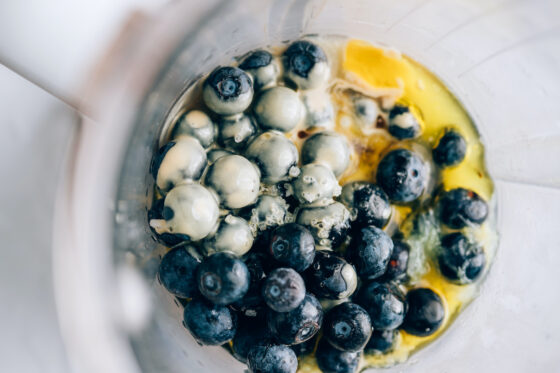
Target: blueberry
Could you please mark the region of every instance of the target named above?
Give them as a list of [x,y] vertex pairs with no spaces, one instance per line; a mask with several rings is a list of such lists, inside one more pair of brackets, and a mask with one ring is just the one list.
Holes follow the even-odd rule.
[[379,162],[376,179],[378,183],[388,196],[390,200],[396,203],[405,203],[414,201],[421,196],[424,190],[426,181],[426,172],[425,165],[419,156],[406,149],[398,149],[390,152]]
[[335,176],[330,168],[325,165],[317,163],[309,164],[302,167],[298,176],[293,180],[292,185],[295,196],[297,197],[301,204],[305,204],[324,205],[329,203],[333,197],[340,195],[341,189]]
[[308,41],[296,41],[289,46],[283,55],[283,62],[285,70],[286,78],[294,83],[301,89],[307,89],[316,88],[324,84],[328,80],[329,74],[329,69],[326,55],[320,47]]
[[281,133],[274,131],[269,131],[261,134],[250,143],[245,153],[248,158],[257,164],[261,172],[261,181],[268,184],[274,184],[289,179],[291,170],[297,166],[299,157],[298,151],[294,143]]
[[168,152],[172,147],[176,145],[176,141],[170,141],[158,149],[156,153],[154,155],[151,161],[150,168],[150,172],[153,178],[156,179],[157,177],[157,173],[160,167],[162,161]]
[[371,225],[382,228],[386,225],[389,220],[392,211],[387,194],[378,186],[374,184],[365,182],[353,182],[345,185],[342,190],[341,199],[355,215],[356,223],[360,226]]
[[227,307],[213,304],[204,299],[195,298],[186,305],[184,312],[184,324],[198,342],[205,345],[220,345],[230,340],[234,337],[237,327],[237,315]]
[[389,123],[388,130],[391,135],[400,140],[418,137],[420,133],[420,124],[408,107],[397,105],[389,112]]
[[348,167],[350,163],[350,156],[351,152],[349,143],[345,136],[333,131],[323,131],[315,134],[306,139],[301,150],[303,164],[320,163],[329,167],[336,177],[341,176]]
[[332,248],[336,248],[347,238],[347,234],[350,228],[350,213],[344,205],[338,202],[334,202],[326,206],[307,206],[299,208],[296,219],[296,222],[305,226],[310,230],[314,237],[316,244],[325,247]]
[[252,228],[256,233],[273,229],[278,226],[285,224],[289,217],[288,210],[289,207],[286,202],[282,197],[273,195],[261,194],[255,204],[242,209],[239,214],[247,219]]
[[215,162],[216,161],[220,158],[229,155],[233,155],[234,153],[228,150],[227,150],[220,148],[216,148],[209,150],[207,153],[207,159],[210,164]]
[[351,352],[338,350],[328,343],[324,338],[320,340],[316,353],[316,359],[320,370],[324,373],[352,373],[357,372],[361,356],[361,352]]
[[250,373],[296,373],[298,366],[297,356],[290,347],[283,345],[256,345],[248,352],[247,362],[248,368]]
[[[191,240],[189,236],[182,234],[165,233],[159,234],[151,225],[150,228],[154,235],[157,241],[163,244],[171,247]],[[164,203],[164,198],[162,198],[156,201],[155,201],[152,207],[148,212],[148,221],[154,220],[159,220],[164,219],[163,215]]]
[[218,114],[225,115],[230,115],[243,112],[251,103],[253,96],[253,87],[251,79],[243,70],[233,67],[218,67],[212,72],[204,82],[202,96],[205,103],[211,110]]
[[267,277],[263,285],[262,292],[264,300],[271,309],[277,312],[286,312],[291,311],[298,307],[302,302],[305,296],[305,284],[303,278],[294,270],[290,268],[278,268],[271,272]]
[[356,352],[362,350],[370,339],[372,332],[372,326],[370,318],[368,314],[363,308],[356,304],[348,302],[334,307],[326,313],[323,325],[323,336],[336,348],[343,351]]
[[272,62],[273,56],[268,51],[262,50],[255,50],[245,57],[241,63],[240,62],[239,68],[246,70],[251,70],[256,69],[267,66]]
[[250,250],[254,240],[251,228],[246,220],[232,215],[228,215],[222,219],[216,231],[205,238],[201,246],[201,250],[206,256],[217,252],[227,251],[237,256],[241,256],[245,254]]
[[254,317],[259,315],[264,307],[264,301],[261,292],[261,287],[263,280],[266,276],[263,262],[267,261],[266,254],[253,250],[244,258],[244,260],[250,275],[250,281],[249,288],[244,297],[232,304],[232,307],[241,312],[247,316]]
[[337,256],[332,252],[322,250],[316,252],[314,264],[306,271],[306,277],[308,289],[320,298],[333,299],[343,299],[351,296],[357,286],[357,275],[354,267],[343,259]]
[[302,225],[294,223],[289,223],[279,227],[274,230],[270,243],[270,252],[275,259],[281,264],[292,268],[301,273],[312,264],[315,257],[315,244],[312,234]]
[[291,311],[287,312],[277,312],[270,310],[267,314],[267,320],[268,328],[275,337],[278,342],[288,345],[296,344],[304,342],[310,339],[320,330],[323,319],[323,311],[320,302],[313,295],[308,293],[298,307]]
[[265,320],[258,318],[239,318],[238,327],[235,335],[232,341],[232,353],[235,358],[241,362],[246,363],[248,354],[252,347],[256,345],[266,345],[271,343],[272,339],[266,327]]
[[488,213],[488,204],[478,194],[473,191],[462,188],[457,188],[443,193],[439,200],[440,214],[440,218],[443,223],[453,229],[460,229],[472,224],[481,224],[486,220]]
[[409,258],[410,246],[404,242],[400,240],[393,239],[393,251],[390,257],[385,273],[380,280],[385,281],[403,281],[407,276],[407,272],[408,262]]
[[455,130],[450,129],[445,131],[438,144],[432,151],[433,159],[435,163],[442,167],[454,166],[462,162],[466,154],[467,146],[465,139]]
[[473,282],[482,274],[486,261],[484,253],[481,247],[469,241],[463,234],[456,232],[442,237],[441,242],[441,250],[438,257],[438,261],[440,270],[443,275],[450,280],[462,284],[467,284]]
[[442,300],[438,294],[427,288],[418,288],[409,291],[407,295],[408,311],[402,327],[407,333],[418,336],[428,336],[437,331],[443,322],[445,312]]
[[243,114],[239,116],[229,117],[222,118],[219,123],[219,135],[218,139],[220,144],[224,147],[238,151],[240,151],[244,149],[257,131],[256,125],[252,117]]
[[317,343],[318,336],[317,335],[312,338],[302,343],[296,344],[297,345],[292,345],[291,347],[298,357],[312,354],[315,350]]
[[397,329],[391,330],[374,330],[371,337],[364,350],[368,354],[380,354],[386,353],[393,349],[397,339],[399,333]]
[[279,68],[272,55],[268,51],[262,50],[257,50],[252,52],[246,57],[243,60],[239,66],[242,69],[250,73],[253,78],[254,82],[256,88],[261,88],[273,84],[277,78],[279,73]]
[[373,226],[367,226],[354,233],[351,242],[347,249],[347,258],[356,268],[358,274],[362,277],[366,277],[370,279],[378,278],[385,273],[389,260],[393,250],[393,243],[391,239],[385,232],[378,228]]
[[371,320],[374,329],[385,330],[395,329],[401,325],[405,316],[407,307],[405,298],[401,291],[394,285],[386,283],[371,282],[361,288],[357,298],[355,301],[365,309],[369,313]]
[[204,148],[207,148],[215,142],[216,132],[215,125],[209,116],[205,113],[199,110],[191,110],[181,115],[174,126],[172,133],[172,138],[177,138],[181,136],[191,136],[197,139]]
[[254,113],[259,124],[263,128],[269,130],[275,130],[283,132],[288,132],[295,128],[302,120],[305,114],[305,108],[300,98],[296,92],[284,86],[279,86],[264,90],[257,99],[254,108]]
[[185,298],[190,298],[196,294],[198,290],[195,275],[199,262],[189,254],[184,247],[178,247],[166,253],[161,262],[159,268],[159,279],[165,288],[174,295]]
[[208,299],[216,304],[223,305],[230,304],[239,300],[247,293],[250,281],[250,274],[244,262],[236,257],[232,254],[225,252],[220,252],[205,258],[200,265],[197,272],[197,281],[200,292]]

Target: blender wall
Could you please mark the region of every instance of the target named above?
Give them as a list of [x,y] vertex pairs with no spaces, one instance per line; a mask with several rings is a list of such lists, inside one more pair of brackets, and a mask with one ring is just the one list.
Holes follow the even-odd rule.
[[[115,297],[126,298],[126,294],[115,292],[114,281],[121,279],[122,268],[137,267],[151,285],[152,321],[142,328],[124,321],[134,319],[134,308],[123,317],[109,317],[104,327],[118,330],[102,338],[120,338],[119,351],[106,359],[127,359],[126,369],[150,372],[242,372],[244,367],[220,348],[199,347],[181,325],[181,310],[153,279],[159,261],[151,255],[156,247],[146,227],[146,204],[150,197],[149,162],[166,115],[186,86],[209,69],[253,48],[295,38],[310,33],[346,35],[394,47],[416,59],[440,77],[461,100],[476,122],[487,148],[486,160],[497,187],[500,246],[493,266],[479,297],[465,310],[442,337],[412,357],[407,364],[386,371],[437,372],[552,371],[560,370],[560,319],[555,316],[560,288],[554,264],[560,262],[560,239],[556,233],[560,203],[560,152],[558,144],[560,132],[560,47],[560,3],[553,0],[471,0],[333,1],[211,1],[195,16],[192,4],[178,4],[149,21],[153,24],[135,37],[137,52],[128,54],[116,71],[133,70],[121,78],[120,89],[112,93],[99,127],[85,126],[74,163],[72,203],[76,212],[69,218],[86,233],[78,243],[85,258],[94,258],[95,266],[105,270],[89,272],[91,282],[98,291],[96,302],[115,302]],[[72,318],[70,294],[84,296],[75,291],[59,297],[60,314]],[[115,214],[96,202],[114,196],[119,177]],[[111,247],[110,234],[114,229],[113,256],[92,252]],[[85,336],[74,330],[72,342],[84,344]],[[146,69],[146,57],[155,53],[166,61],[155,59]],[[115,312],[114,307],[100,307],[100,312]],[[148,301],[135,299],[132,305],[145,305]],[[146,71],[158,72],[153,86],[151,76]],[[88,355],[82,348],[74,347],[76,353]],[[177,35],[186,35],[175,48]],[[107,268],[116,262],[117,274]],[[97,186],[82,190],[89,181]],[[117,216],[114,228],[108,223]],[[175,50],[170,56],[161,51]],[[124,156],[123,164],[114,161]],[[60,269],[68,265],[59,261]]]

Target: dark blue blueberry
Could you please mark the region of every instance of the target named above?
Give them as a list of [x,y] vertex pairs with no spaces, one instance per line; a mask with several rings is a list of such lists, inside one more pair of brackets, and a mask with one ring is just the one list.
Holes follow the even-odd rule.
[[378,166],[376,180],[377,178],[377,184],[381,186],[391,201],[398,203],[405,203],[413,201],[420,197],[424,191],[426,180],[426,172],[424,163],[419,156],[406,149],[398,149],[390,152],[382,159]]
[[384,274],[393,251],[393,242],[389,236],[379,228],[372,226],[367,226],[354,233],[354,235],[347,249],[347,260],[354,265],[359,275],[366,278],[373,279],[377,278]]
[[418,288],[409,291],[407,295],[408,311],[402,327],[407,333],[418,336],[428,336],[437,331],[442,324],[445,315],[445,311],[441,297],[428,288]]
[[273,58],[271,54],[267,51],[263,50],[258,50],[251,52],[248,56],[244,58],[239,67],[244,70],[251,70],[256,69],[267,66],[270,64]]
[[488,205],[478,194],[473,191],[462,188],[457,188],[443,193],[439,200],[440,214],[440,218],[443,223],[451,228],[460,229],[472,224],[481,224],[486,220],[488,213]]
[[438,145],[432,150],[433,159],[435,163],[442,167],[453,166],[459,164],[464,158],[466,154],[467,146],[465,139],[455,130],[446,130],[444,134],[439,141]]
[[239,318],[238,327],[235,335],[232,341],[232,353],[235,358],[241,362],[246,363],[248,354],[251,348],[257,345],[267,345],[271,343],[271,336],[270,336],[264,319],[251,317],[253,318]]
[[159,268],[159,278],[164,287],[171,293],[179,297],[190,298],[194,296],[198,291],[196,279],[196,272],[199,262],[188,253],[184,247],[178,247],[166,253],[161,262]]
[[264,301],[261,292],[261,287],[263,280],[266,276],[263,264],[266,260],[266,254],[259,252],[255,250],[251,250],[244,259],[246,265],[250,274],[250,281],[249,288],[244,297],[232,304],[233,307],[247,316],[254,317],[261,313],[261,311],[264,307]]
[[363,349],[369,340],[372,333],[372,326],[370,318],[368,314],[363,308],[356,304],[348,302],[334,307],[326,313],[323,325],[323,336],[336,348],[343,351],[356,352]]
[[279,268],[272,271],[266,278],[262,287],[262,293],[265,303],[273,310],[277,312],[286,312],[294,310],[301,304],[305,297],[306,290],[304,280],[296,271],[291,268]]
[[401,291],[395,286],[389,283],[382,283],[372,282],[362,287],[355,302],[362,306],[366,310],[370,316],[372,324],[374,329],[385,330],[390,330],[399,327],[402,323],[406,313],[407,307],[405,298]]
[[248,75],[241,69],[233,67],[219,67],[212,72],[205,82],[208,85],[215,91],[218,97],[225,101],[231,101],[237,99],[242,93],[246,93],[252,89],[252,84]]
[[333,299],[342,299],[351,296],[357,286],[357,275],[355,270],[352,265],[342,258],[338,257],[332,252],[322,250],[317,251],[313,265],[305,272],[308,290],[320,298]]
[[316,45],[307,41],[296,41],[290,45],[283,55],[283,63],[286,70],[294,74],[303,78],[307,78],[309,73],[318,62],[326,62],[327,58],[323,50]]
[[205,258],[200,265],[197,272],[197,281],[200,292],[208,299],[216,304],[225,305],[233,303],[241,299],[248,291],[250,280],[250,275],[247,267],[244,262],[232,254],[225,252],[220,252]]
[[249,352],[247,359],[247,365],[250,373],[296,373],[298,366],[298,362],[297,357],[293,350],[289,347],[284,345],[255,345]]
[[369,183],[362,183],[354,189],[353,202],[353,207],[357,213],[356,222],[360,225],[373,225],[380,228],[384,227],[387,223],[391,215],[391,206],[387,194],[377,185]]
[[312,354],[315,350],[317,343],[318,336],[317,335],[312,338],[304,342],[299,344],[293,345],[291,347],[294,351],[298,357]]
[[269,330],[273,334],[277,341],[283,344],[290,345],[301,343],[310,339],[320,330],[323,319],[323,311],[320,303],[313,295],[308,293],[301,304],[294,310],[287,312],[277,312],[270,310],[267,314],[267,322]]
[[325,339],[320,340],[316,353],[316,359],[320,370],[324,373],[353,373],[357,372],[361,356],[361,352],[350,352],[338,350],[330,344]]
[[368,354],[381,354],[389,352],[393,349],[397,339],[398,333],[399,333],[397,329],[391,330],[374,330],[371,337],[364,350]]
[[389,122],[388,130],[391,135],[400,140],[414,138],[418,136],[421,130],[420,125],[415,117],[408,107],[397,105],[392,108],[388,116]]
[[394,243],[393,251],[391,255],[384,275],[380,279],[380,281],[402,281],[406,279],[410,248],[410,246],[404,242],[399,240],[393,239],[393,245]]
[[198,342],[204,345],[220,345],[230,340],[234,337],[237,327],[237,315],[227,307],[213,304],[202,298],[195,298],[186,305],[184,312],[184,324]]
[[279,227],[274,230],[270,243],[270,252],[275,259],[281,264],[292,268],[299,272],[301,272],[308,268],[313,262],[315,255],[315,245],[313,236],[304,226],[294,223],[289,223]]
[[157,178],[157,174],[163,159],[167,153],[176,143],[177,142],[171,141],[170,141],[158,149],[158,150],[154,155],[151,162],[150,168],[150,172],[153,178],[155,179]]
[[[160,242],[165,245],[172,247],[182,243],[192,241],[188,235],[167,233],[159,234],[150,226],[150,228],[156,240]],[[164,219],[164,197],[155,202],[152,208],[148,212],[148,221],[155,219]],[[169,218],[170,213],[168,210],[167,215]]]
[[438,261],[440,270],[443,275],[450,280],[462,284],[467,284],[473,282],[482,274],[486,261],[484,253],[481,247],[474,243],[470,242],[463,234],[456,232],[442,237],[441,242],[441,250],[438,256]]

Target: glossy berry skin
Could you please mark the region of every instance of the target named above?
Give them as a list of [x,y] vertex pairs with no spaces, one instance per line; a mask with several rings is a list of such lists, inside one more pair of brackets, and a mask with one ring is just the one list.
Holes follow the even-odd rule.
[[234,337],[237,327],[237,315],[227,307],[213,304],[205,299],[201,298],[195,298],[186,305],[184,312],[184,325],[198,342],[204,345],[220,345],[230,340]]
[[298,307],[289,312],[277,312],[270,310],[267,314],[267,324],[270,331],[273,334],[277,341],[283,344],[290,345],[301,343],[310,339],[320,330],[323,320],[323,311],[320,302],[313,295],[308,293]]
[[263,50],[257,50],[252,52],[247,56],[243,60],[239,66],[242,69],[248,72],[253,78],[255,88],[260,89],[266,86],[269,86],[275,83],[279,73],[279,66],[274,60],[273,56],[267,51]]
[[460,229],[470,225],[483,223],[486,219],[488,214],[488,204],[478,194],[473,191],[462,188],[457,188],[443,193],[439,200],[440,216],[441,221],[450,228],[456,229]]
[[391,330],[399,327],[402,323],[406,313],[407,307],[405,298],[401,291],[395,286],[388,283],[382,283],[372,282],[362,287],[355,302],[362,306],[366,310],[370,316],[372,324],[374,329],[383,330]]
[[419,156],[406,149],[396,149],[384,156],[378,166],[376,179],[378,184],[385,192],[391,201],[395,203],[409,203],[419,198],[422,194],[424,190],[426,182],[426,172],[425,165]]
[[447,279],[460,284],[467,284],[473,282],[482,274],[486,261],[484,253],[481,247],[468,241],[470,240],[462,234],[456,231],[441,238],[441,249],[438,258],[439,267],[441,272]]
[[316,252],[314,264],[305,272],[307,288],[314,294],[320,298],[327,299],[342,299],[351,296],[357,287],[357,275],[354,267],[345,260],[337,256],[332,252],[322,250]]
[[370,318],[367,312],[357,304],[346,302],[332,308],[326,313],[323,325],[323,337],[327,340],[336,348],[343,351],[356,352],[362,350],[370,339],[372,332],[372,327]]
[[178,247],[165,254],[160,264],[158,273],[160,281],[167,290],[174,295],[184,298],[192,298],[198,291],[197,284],[195,275],[199,262],[188,253],[184,247]]
[[232,254],[227,252],[220,252],[205,258],[200,265],[197,272],[197,281],[200,292],[209,300],[214,303],[220,305],[227,305],[235,302],[241,299],[248,291],[250,280],[250,275],[247,267],[243,261]]
[[273,310],[277,312],[286,312],[291,311],[298,307],[304,299],[306,290],[303,278],[294,270],[290,268],[277,268],[270,273],[264,282],[262,289],[263,298],[266,304]]
[[294,83],[301,89],[312,89],[322,85],[328,80],[329,72],[326,55],[320,47],[308,41],[296,41],[289,46],[283,55],[283,61],[286,78]]
[[243,363],[247,363],[247,356],[250,350],[256,345],[267,345],[273,342],[269,333],[264,319],[252,317],[250,318],[239,318],[238,327],[235,335],[232,341],[232,353],[235,358]]
[[268,51],[262,50],[257,50],[250,53],[241,63],[238,67],[244,70],[251,70],[261,68],[267,66],[272,62],[273,56]]
[[212,72],[204,82],[202,96],[205,103],[211,110],[220,115],[230,115],[243,112],[251,103],[253,96],[253,85],[249,75],[239,68],[229,67],[219,67]]
[[440,296],[428,288],[418,288],[409,291],[407,295],[408,311],[402,327],[407,333],[418,336],[428,336],[437,331],[442,324],[445,316],[445,310]]
[[414,138],[420,134],[420,125],[417,120],[408,107],[397,105],[390,111],[388,118],[389,120],[388,132],[394,137],[400,140]]
[[355,222],[358,226],[371,225],[382,228],[386,225],[391,215],[392,209],[387,195],[382,188],[374,184],[365,182],[352,182],[344,186],[342,191],[341,198],[346,205],[352,210],[355,216]]
[[394,243],[393,251],[391,255],[384,275],[379,279],[382,281],[401,281],[405,280],[407,276],[407,272],[410,249],[410,246],[406,243],[399,240],[393,239],[393,245]]
[[338,350],[324,339],[322,339],[319,343],[316,353],[316,359],[320,370],[324,373],[353,373],[357,372],[361,356],[361,352],[350,352]]
[[307,228],[299,224],[293,223],[288,223],[275,229],[271,238],[269,250],[274,259],[284,266],[290,267],[299,272],[306,270],[312,263],[315,257],[315,243],[312,235]]
[[352,240],[347,250],[347,260],[355,266],[358,274],[362,277],[373,279],[380,277],[385,273],[388,263],[393,251],[393,242],[387,234],[379,228],[372,226],[367,226],[354,233]]
[[297,371],[298,365],[297,357],[295,353],[290,347],[283,345],[255,345],[249,352],[247,359],[247,365],[250,373],[294,373]]
[[462,162],[466,154],[467,146],[465,139],[455,130],[446,130],[444,134],[439,141],[438,145],[433,149],[432,154],[434,162],[441,167],[447,167],[456,165]]
[[254,317],[261,313],[261,311],[264,307],[264,301],[262,297],[261,290],[262,283],[265,277],[266,277],[263,263],[267,261],[266,255],[263,253],[251,250],[244,259],[243,259],[248,269],[250,276],[250,281],[249,288],[244,297],[232,304],[232,307],[247,316]]
[[398,333],[399,333],[397,329],[391,330],[374,330],[371,337],[364,350],[367,354],[379,354],[386,353],[393,349],[397,339]]

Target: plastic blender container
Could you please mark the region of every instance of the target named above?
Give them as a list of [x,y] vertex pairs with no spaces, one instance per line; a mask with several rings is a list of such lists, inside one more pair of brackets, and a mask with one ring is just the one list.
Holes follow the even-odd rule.
[[84,119],[72,153],[68,156],[67,175],[61,186],[55,232],[55,281],[58,309],[66,345],[76,372],[243,372],[244,367],[220,347],[200,347],[181,325],[182,309],[154,280],[159,258],[152,253],[157,246],[149,232],[146,213],[152,182],[148,172],[151,157],[168,113],[183,91],[210,69],[252,49],[296,39],[305,34],[330,34],[347,36],[397,48],[424,65],[442,79],[472,115],[486,146],[486,161],[496,185],[500,244],[495,261],[478,297],[441,337],[411,357],[407,363],[390,368],[386,372],[495,372],[560,371],[560,320],[558,313],[560,286],[557,269],[560,262],[560,118],[560,3],[554,0],[480,0],[250,1],[174,2],[129,27],[102,64],[85,95],[96,120]]

